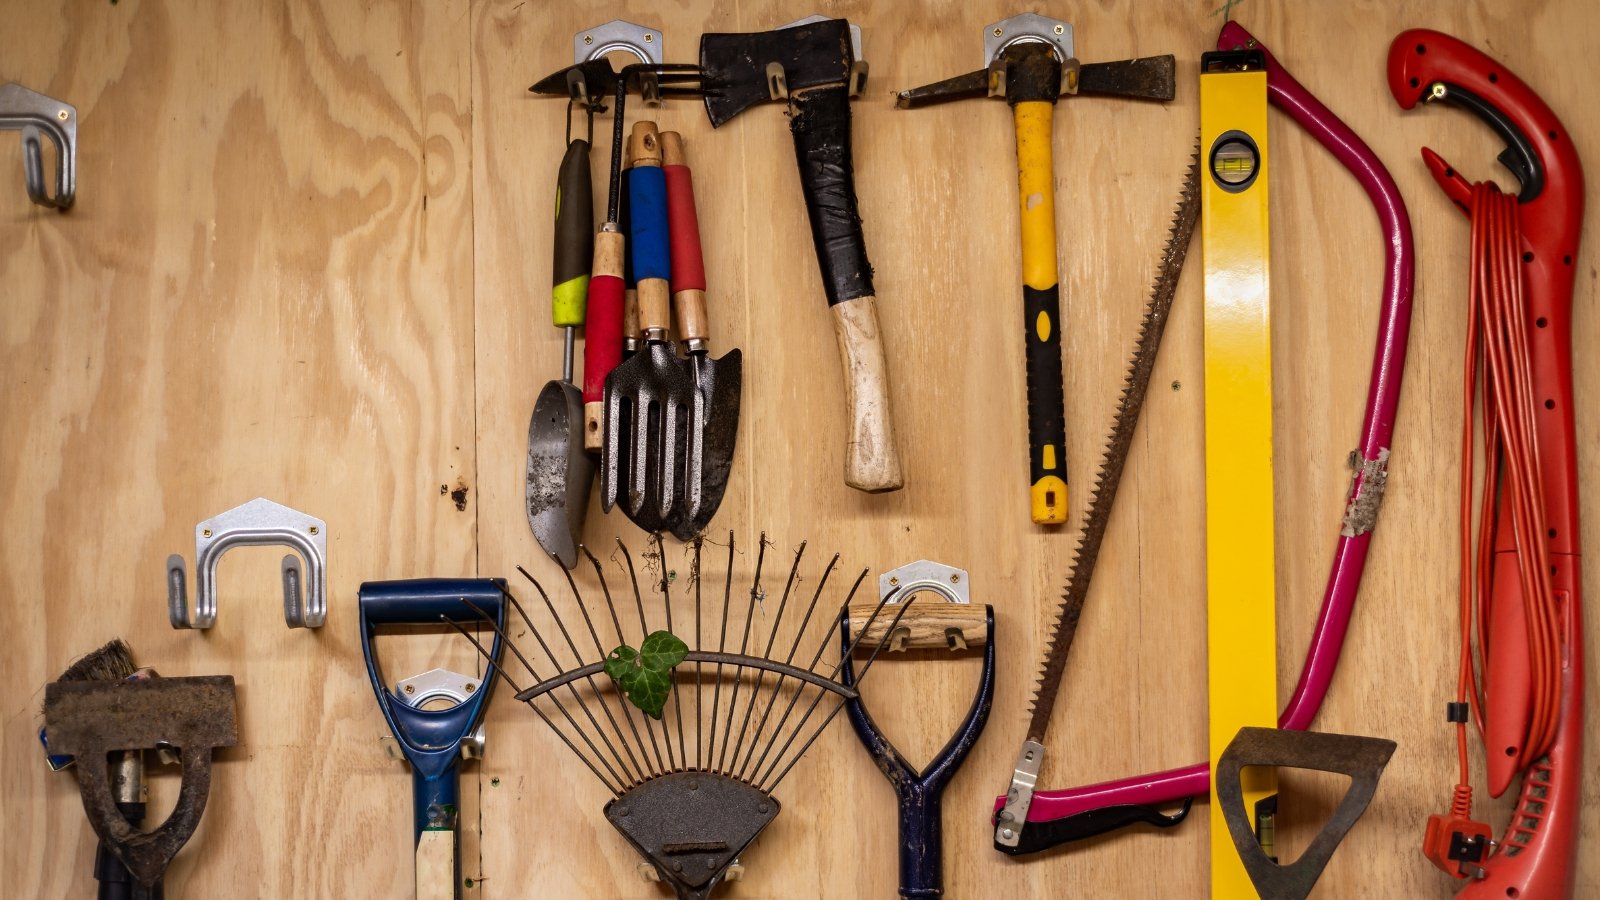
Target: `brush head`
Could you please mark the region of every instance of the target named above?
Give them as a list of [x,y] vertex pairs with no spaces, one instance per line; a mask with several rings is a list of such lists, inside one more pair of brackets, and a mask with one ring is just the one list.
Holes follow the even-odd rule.
[[115,682],[124,680],[137,671],[130,646],[123,639],[115,639],[76,661],[62,673],[58,680],[66,682],[81,681]]

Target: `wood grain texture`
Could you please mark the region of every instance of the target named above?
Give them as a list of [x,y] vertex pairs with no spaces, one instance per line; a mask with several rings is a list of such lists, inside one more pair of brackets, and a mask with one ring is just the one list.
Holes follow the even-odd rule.
[[[15,827],[0,854],[0,879],[21,896],[91,896],[93,842],[70,778],[45,770],[34,738],[43,684],[110,636],[126,636],[141,661],[174,675],[232,673],[239,682],[241,747],[221,753],[205,822],[168,877],[170,897],[406,897],[412,889],[409,776],[378,747],[384,729],[360,660],[354,599],[363,579],[530,572],[559,596],[569,589],[527,531],[523,504],[527,417],[541,384],[560,373],[561,332],[548,324],[550,221],[564,103],[528,96],[527,84],[569,61],[572,32],[619,16],[662,29],[667,61],[692,61],[700,32],[768,29],[814,10],[772,0],[682,0],[656,5],[518,0],[238,5],[168,0],[71,0],[0,8],[0,75],[76,104],[81,116],[78,206],[63,216],[27,204],[15,135],[0,135],[0,625],[10,643],[0,660],[0,798]],[[823,10],[861,24],[872,77],[854,108],[856,169],[907,488],[871,496],[843,485],[844,390],[782,109],[759,105],[713,132],[699,103],[673,100],[651,117],[692,144],[715,348],[744,348],[744,412],[733,474],[712,535],[739,534],[735,570],[748,577],[759,531],[781,549],[812,541],[806,586],[836,550],[845,574],[932,558],[970,570],[974,602],[996,607],[999,688],[988,731],[945,796],[945,877],[948,896],[1202,896],[1208,880],[1204,816],[1166,833],[1129,833],[1020,863],[993,852],[986,817],[1017,752],[1034,670],[1197,122],[1196,63],[1223,23],[1216,3],[1108,0],[1071,10],[1082,61],[1177,53],[1179,98],[1162,106],[1083,96],[1062,101],[1054,122],[1072,516],[1064,530],[1034,527],[1012,501],[1027,488],[1013,144],[1006,107],[990,100],[896,112],[892,92],[977,68],[981,26],[1017,11],[1000,0],[838,1]],[[1408,200],[1420,252],[1412,343],[1385,504],[1340,671],[1317,727],[1400,742],[1375,801],[1324,875],[1316,896],[1449,897],[1454,887],[1418,851],[1423,819],[1447,801],[1454,742],[1441,717],[1454,677],[1454,508],[1467,232],[1416,157],[1426,142],[1475,177],[1501,178],[1493,134],[1459,111],[1398,111],[1381,79],[1388,40],[1404,27],[1433,26],[1489,50],[1544,95],[1594,165],[1600,124],[1591,102],[1600,13],[1582,0],[1301,4],[1248,0],[1232,13],[1375,148]],[[1068,786],[1193,762],[1205,755],[1200,279],[1184,279],[1061,697],[1042,785]],[[1382,245],[1364,195],[1315,142],[1273,113],[1273,296],[1280,697],[1293,688],[1339,524],[1375,334]],[[469,897],[665,897],[634,874],[636,856],[600,813],[607,793],[537,719],[503,693],[491,704],[487,761],[466,770],[463,847]],[[746,879],[725,889],[728,898],[893,896],[896,812],[889,788],[838,721],[776,792],[784,812],[744,857]],[[192,552],[193,523],[260,494],[329,522],[329,623],[317,633],[283,628],[274,552],[242,550],[224,560],[217,627],[207,634],[172,632],[162,612],[164,556]],[[970,656],[877,665],[864,689],[878,722],[913,761],[937,751],[970,702],[979,662]],[[1581,478],[1600,485],[1600,419],[1590,414],[1600,363],[1583,349],[1594,332],[1595,250],[1581,250],[1574,322]],[[379,648],[391,672],[477,664],[461,639],[422,633],[387,637]],[[612,539],[643,549],[638,530],[591,508],[587,535],[610,579],[620,570]],[[1331,808],[1330,786],[1289,777],[1302,820]],[[1583,854],[1578,896],[1600,895],[1600,854]],[[1600,487],[1583,494],[1586,544],[1600,540]],[[686,548],[673,542],[647,565],[685,573]],[[1587,770],[1600,772],[1600,726],[1590,720]],[[609,142],[598,135],[593,174],[603,189]],[[1583,847],[1600,843],[1600,818],[1585,810]],[[1308,839],[1303,820],[1284,831],[1291,848]]]

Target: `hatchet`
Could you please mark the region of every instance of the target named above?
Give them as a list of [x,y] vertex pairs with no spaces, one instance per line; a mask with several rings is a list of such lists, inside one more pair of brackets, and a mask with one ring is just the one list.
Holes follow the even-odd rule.
[[807,21],[767,32],[704,34],[700,52],[701,85],[710,122],[716,128],[756,104],[776,99],[786,102],[815,249],[844,368],[849,438],[847,443],[845,482],[855,489],[874,493],[898,490],[904,482],[894,438],[886,366],[869,263],[854,188],[849,100],[866,76],[864,66],[858,65],[849,22],[841,19]]

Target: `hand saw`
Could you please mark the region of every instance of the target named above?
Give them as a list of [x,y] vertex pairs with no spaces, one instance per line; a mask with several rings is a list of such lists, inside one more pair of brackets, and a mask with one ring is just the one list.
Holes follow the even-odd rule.
[[[1485,760],[1491,795],[1499,796],[1522,773],[1520,796],[1502,842],[1493,844],[1486,824],[1469,822],[1470,807],[1430,822],[1424,853],[1458,877],[1476,878],[1458,897],[1571,897],[1574,886],[1583,759],[1583,645],[1576,453],[1572,385],[1571,314],[1574,267],[1583,217],[1584,187],[1581,164],[1567,130],[1546,103],[1517,76],[1479,50],[1440,32],[1418,29],[1400,33],[1390,47],[1387,65],[1389,89],[1402,108],[1440,101],[1465,108],[1485,120],[1508,145],[1498,158],[1520,183],[1516,211],[1522,239],[1522,278],[1532,327],[1528,329],[1533,396],[1543,401],[1534,421],[1543,479],[1539,486],[1547,518],[1552,587],[1562,612],[1559,720],[1548,754],[1531,760],[1517,735],[1527,724],[1530,687],[1528,645],[1516,556],[1523,551],[1510,536],[1511,512],[1502,510],[1494,537],[1493,584],[1481,630],[1487,666],[1483,685],[1489,700],[1484,714]],[[1436,152],[1422,149],[1427,168],[1452,202],[1470,215],[1473,186]]]
[[[1042,664],[1028,728],[1007,794],[995,801],[995,847],[1002,852],[1019,856],[1142,822],[1167,827],[1182,821],[1193,798],[1207,794],[1211,786],[1208,763],[1079,788],[1041,792],[1035,788],[1044,757],[1047,729],[1152,372],[1159,343],[1198,213],[1199,170],[1192,162],[1132,358],[1060,609]],[[1385,261],[1379,313],[1380,324],[1357,459],[1329,578],[1300,679],[1278,722],[1281,729],[1304,730],[1312,721],[1328,690],[1354,606],[1384,488],[1410,322],[1414,251],[1409,218],[1395,182],[1364,142],[1296,80],[1242,27],[1229,21],[1218,38],[1219,50],[1259,49],[1266,58],[1269,99],[1315,137],[1356,177],[1375,207],[1385,239]],[[1170,816],[1159,811],[1180,801],[1184,809]]]

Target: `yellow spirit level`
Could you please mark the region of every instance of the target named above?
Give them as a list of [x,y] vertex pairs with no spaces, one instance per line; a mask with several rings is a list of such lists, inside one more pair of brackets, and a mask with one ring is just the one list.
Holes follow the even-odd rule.
[[[1264,60],[1258,51],[1205,54],[1201,67],[1202,239],[1204,266],[1204,340],[1208,643],[1209,757],[1214,772],[1221,754],[1243,726],[1276,727],[1275,593],[1272,414],[1269,287],[1267,83]],[[1220,900],[1257,897],[1231,837],[1213,779],[1211,794],[1211,896]],[[1276,793],[1275,771],[1261,767],[1240,773],[1246,809],[1257,810],[1258,837],[1271,856],[1271,805]]]

